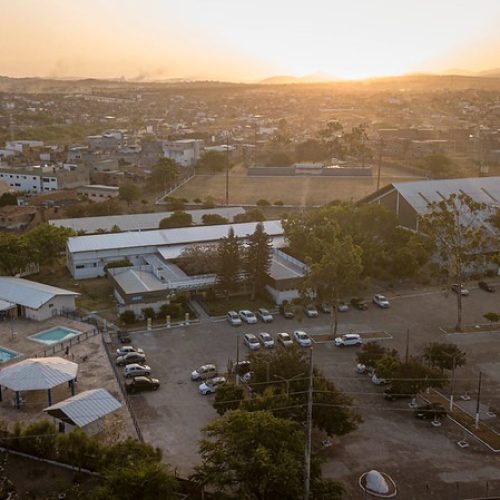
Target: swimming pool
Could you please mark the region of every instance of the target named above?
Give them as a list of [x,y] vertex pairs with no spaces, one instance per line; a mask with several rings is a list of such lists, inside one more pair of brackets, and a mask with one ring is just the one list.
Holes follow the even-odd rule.
[[30,336],[28,338],[34,341],[48,345],[52,345],[69,339],[77,336],[81,334],[82,332],[65,327],[55,327],[38,333]]
[[19,353],[8,349],[3,347],[0,347],[0,363],[3,363],[8,361],[20,355]]

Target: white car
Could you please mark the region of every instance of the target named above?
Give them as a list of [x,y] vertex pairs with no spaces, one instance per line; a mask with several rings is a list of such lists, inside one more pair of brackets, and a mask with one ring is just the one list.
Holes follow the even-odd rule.
[[267,323],[271,323],[273,320],[273,316],[267,309],[261,308],[257,310],[257,316],[262,322]]
[[381,308],[388,308],[390,307],[390,303],[386,297],[384,295],[380,294],[375,294],[373,297],[373,303],[377,305]]
[[258,337],[263,346],[267,349],[271,349],[274,348],[274,340],[270,334],[265,332],[263,332],[258,334]]
[[363,342],[361,336],[358,334],[344,334],[334,339],[334,342],[337,347],[340,347],[354,345],[361,345]]
[[342,302],[337,305],[337,311],[340,312],[346,312],[349,310],[349,306],[347,303],[343,302]]
[[259,350],[261,345],[257,337],[253,334],[248,333],[244,335],[244,339],[243,341],[246,346],[251,350]]
[[277,340],[281,345],[285,347],[289,347],[293,345],[293,342],[289,334],[285,332],[282,332],[277,334]]
[[319,314],[317,308],[313,305],[312,304],[310,305],[305,306],[304,310],[305,314],[308,318],[315,318],[319,316]]
[[388,383],[388,381],[386,379],[378,377],[374,372],[371,378],[372,383],[376,385],[383,385]]
[[195,381],[199,380],[212,378],[217,375],[217,369],[215,364],[207,364],[201,366],[197,369],[193,371],[191,375],[191,379]]
[[225,377],[216,377],[209,379],[199,385],[199,390],[200,394],[205,395],[213,393],[217,390],[218,387],[226,383],[226,381]]
[[468,289],[466,288],[465,288],[464,284],[453,284],[451,287],[452,291],[453,291],[458,294],[459,293],[463,296],[468,296],[470,293]]
[[128,365],[125,366],[124,371],[124,376],[127,378],[138,376],[149,376],[151,373],[151,368],[147,365],[142,365],[135,363]]
[[120,346],[116,351],[117,356],[124,356],[124,355],[132,352],[136,352],[144,355],[144,351],[140,348],[135,347],[131,345]]
[[236,311],[229,311],[226,316],[226,318],[230,325],[235,326],[239,326],[243,323],[240,317]]
[[239,315],[242,320],[243,321],[248,324],[256,324],[257,322],[257,318],[253,312],[249,310],[239,310]]
[[298,330],[294,331],[293,336],[296,342],[302,347],[308,347],[312,346],[312,340],[307,333],[301,330]]

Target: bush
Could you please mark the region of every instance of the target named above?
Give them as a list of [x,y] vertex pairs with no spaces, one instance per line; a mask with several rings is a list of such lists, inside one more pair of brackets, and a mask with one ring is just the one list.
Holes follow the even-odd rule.
[[211,196],[207,196],[207,197],[203,203],[203,207],[206,208],[215,208],[216,206],[216,204],[214,198]]
[[278,200],[274,202],[274,205],[277,206],[282,206],[284,205],[283,201],[279,200]]
[[130,310],[128,310],[123,312],[120,316],[120,320],[122,324],[128,325],[132,324],[136,321],[136,317],[134,312]]
[[260,199],[256,202],[257,206],[270,206],[270,202],[268,200],[264,199]]
[[161,306],[160,311],[161,316],[165,319],[168,314],[172,320],[180,319],[184,319],[184,309],[182,305],[178,303],[173,303],[169,304],[165,304]]
[[106,271],[109,269],[114,268],[127,267],[131,267],[132,265],[128,258],[124,258],[124,259],[108,262],[104,267],[104,271]]
[[142,313],[144,318],[147,319],[152,318],[150,319],[155,319],[155,312],[153,308],[150,307],[142,309]]

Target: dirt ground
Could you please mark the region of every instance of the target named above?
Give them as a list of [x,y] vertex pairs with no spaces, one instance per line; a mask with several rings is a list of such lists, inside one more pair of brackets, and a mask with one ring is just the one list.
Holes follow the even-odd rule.
[[[377,184],[377,177],[293,177],[251,176],[232,174],[229,179],[229,203],[234,204],[254,204],[260,199],[266,199],[272,204],[279,200],[286,205],[308,206],[313,205],[322,205],[335,200],[347,201],[352,200],[356,201],[368,195],[376,190]],[[193,179],[176,191],[171,195],[192,201],[196,198],[204,199],[209,196],[213,197],[216,203],[225,203],[225,175],[196,175]],[[381,180],[381,186],[394,182],[417,180],[418,177],[394,170],[385,172]]]

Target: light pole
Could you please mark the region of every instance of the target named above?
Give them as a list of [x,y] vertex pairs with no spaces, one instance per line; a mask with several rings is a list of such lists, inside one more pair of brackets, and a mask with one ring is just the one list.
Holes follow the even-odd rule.
[[312,422],[313,400],[313,348],[310,346],[309,351],[308,397],[307,404],[307,421],[305,455],[304,493],[304,500],[309,500],[310,494],[310,485],[311,463],[312,441]]

